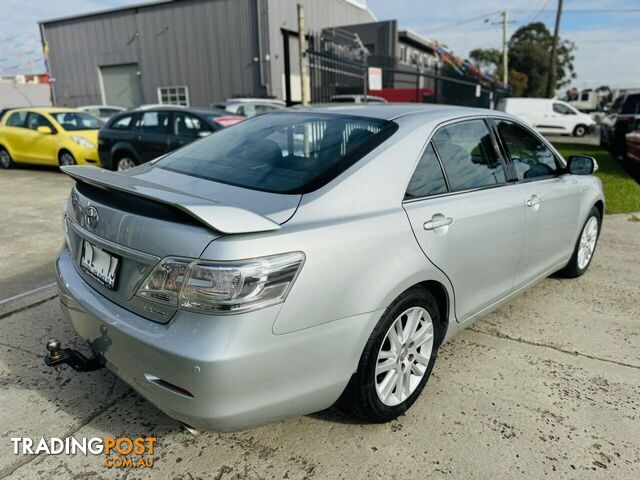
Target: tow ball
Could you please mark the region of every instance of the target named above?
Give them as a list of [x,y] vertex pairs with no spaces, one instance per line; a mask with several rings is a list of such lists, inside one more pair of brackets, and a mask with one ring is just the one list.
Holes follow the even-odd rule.
[[61,342],[58,340],[49,340],[46,344],[46,348],[49,353],[44,358],[44,362],[47,366],[54,367],[65,363],[77,371],[92,371],[105,367],[96,357],[88,358],[78,351],[68,348],[61,348]]

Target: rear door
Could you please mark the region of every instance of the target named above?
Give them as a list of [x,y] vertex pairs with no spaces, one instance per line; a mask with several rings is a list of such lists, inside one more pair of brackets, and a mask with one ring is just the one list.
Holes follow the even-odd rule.
[[28,111],[17,111],[7,113],[8,116],[3,133],[7,147],[11,156],[17,161],[26,161],[25,155],[26,151],[26,137],[25,135],[27,127],[26,120],[27,122]]
[[160,110],[158,111],[146,111],[142,113],[136,127],[136,136],[134,142],[134,146],[140,163],[145,163],[163,155],[169,151],[169,143],[171,134],[170,127],[172,115],[172,111],[166,110]]
[[577,237],[581,191],[577,181],[574,177],[565,173],[564,165],[556,155],[542,139],[528,128],[518,123],[502,119],[494,119],[496,128],[506,155],[510,160],[517,177],[517,184],[526,206],[526,237],[524,253],[515,281],[516,288],[548,273],[570,257]]
[[456,314],[460,322],[478,313],[509,293],[513,288],[514,278],[524,245],[525,219],[523,200],[518,185],[507,183],[507,170],[489,126],[483,118],[459,121],[440,127],[426,147],[407,190],[404,206],[419,244],[429,260],[447,275],[454,287]]

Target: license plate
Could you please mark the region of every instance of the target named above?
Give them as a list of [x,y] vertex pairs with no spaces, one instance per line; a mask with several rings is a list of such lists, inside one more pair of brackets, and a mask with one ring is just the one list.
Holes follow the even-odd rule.
[[84,240],[82,248],[81,265],[82,269],[105,286],[111,289],[115,289],[119,264],[119,258]]

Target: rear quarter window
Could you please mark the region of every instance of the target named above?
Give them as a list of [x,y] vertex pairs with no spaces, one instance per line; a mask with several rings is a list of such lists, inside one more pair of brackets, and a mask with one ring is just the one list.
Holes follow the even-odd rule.
[[626,100],[622,106],[621,114],[636,114],[640,113],[640,95],[629,95]]

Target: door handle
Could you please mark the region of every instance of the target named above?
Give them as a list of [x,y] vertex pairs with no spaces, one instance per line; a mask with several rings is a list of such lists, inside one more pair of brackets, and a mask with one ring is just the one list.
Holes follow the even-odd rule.
[[439,228],[446,227],[454,223],[454,219],[450,217],[446,217],[441,214],[434,214],[431,220],[424,223],[423,228],[426,230],[434,230]]
[[531,208],[540,205],[541,201],[539,197],[538,196],[534,194],[526,201],[526,206]]

